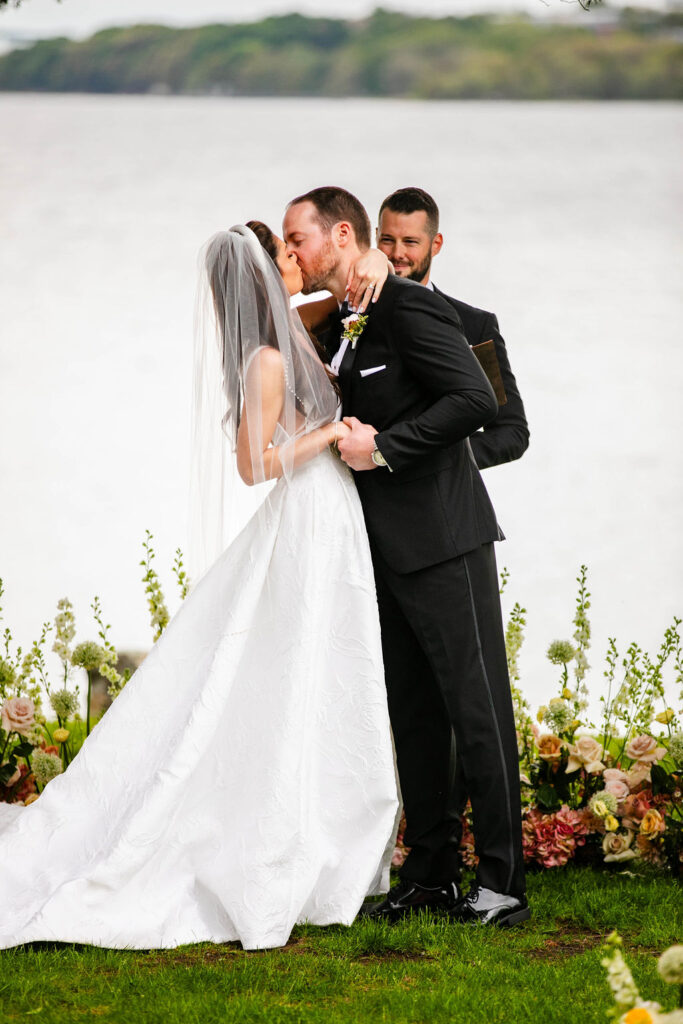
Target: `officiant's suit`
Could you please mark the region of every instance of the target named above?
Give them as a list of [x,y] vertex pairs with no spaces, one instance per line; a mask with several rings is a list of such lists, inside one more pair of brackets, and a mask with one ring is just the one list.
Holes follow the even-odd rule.
[[[354,349],[348,344],[338,372],[344,413],[378,429],[375,441],[389,467],[354,473],[371,543],[381,623],[388,698],[408,827],[404,842],[413,849],[400,872],[404,878],[430,887],[458,878],[458,857],[449,812],[448,765],[452,730],[473,808],[479,884],[502,894],[524,892],[517,746],[504,643],[493,541],[504,539],[470,448],[469,436],[495,417],[499,409],[493,390],[464,337],[458,315],[444,298],[413,282],[390,276]],[[340,345],[340,334],[329,333],[325,340],[331,358]]]

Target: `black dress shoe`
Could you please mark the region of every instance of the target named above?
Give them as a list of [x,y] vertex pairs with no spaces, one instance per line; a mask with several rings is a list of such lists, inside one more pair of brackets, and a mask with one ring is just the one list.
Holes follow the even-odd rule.
[[478,886],[474,886],[467,895],[458,902],[451,912],[451,917],[454,921],[466,923],[478,923],[503,927],[511,927],[529,919],[531,915],[527,900],[525,895],[517,897],[509,895],[496,893]]
[[392,888],[385,898],[378,902],[365,901],[359,913],[359,917],[380,920],[396,921],[420,910],[452,912],[460,899],[460,893],[456,883],[452,882],[436,887],[427,887],[408,880],[403,880]]

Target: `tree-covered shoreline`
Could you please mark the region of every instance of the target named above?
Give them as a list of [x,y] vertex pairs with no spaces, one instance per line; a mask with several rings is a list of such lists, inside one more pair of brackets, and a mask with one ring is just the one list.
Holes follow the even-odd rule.
[[362,96],[431,99],[683,99],[683,13],[664,14],[627,7],[608,22],[587,18],[576,24],[536,22],[525,16],[422,17],[381,10],[361,21],[287,15],[244,24],[219,24],[179,29],[157,24],[106,29],[81,42],[55,37],[0,57],[0,91],[27,91],[262,96]]

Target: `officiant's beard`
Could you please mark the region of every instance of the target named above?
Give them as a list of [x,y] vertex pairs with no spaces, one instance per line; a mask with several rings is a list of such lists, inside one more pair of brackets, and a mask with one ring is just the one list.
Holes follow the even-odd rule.
[[[426,259],[418,265],[414,265],[411,267],[403,267],[399,266],[395,268],[397,275],[421,284],[429,274],[431,269],[432,259],[431,251],[427,253]],[[402,273],[401,270],[407,270],[407,273]]]
[[298,261],[303,277],[303,294],[309,294],[328,289],[328,283],[337,271],[340,261],[331,239],[327,237],[314,259],[304,265],[299,257]]

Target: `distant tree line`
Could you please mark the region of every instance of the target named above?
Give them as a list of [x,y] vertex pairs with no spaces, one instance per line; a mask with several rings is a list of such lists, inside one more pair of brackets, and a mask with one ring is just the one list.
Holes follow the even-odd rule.
[[247,24],[221,24],[182,29],[145,25],[104,30],[81,42],[55,37],[0,57],[0,90],[202,94],[249,96],[386,96],[427,99],[474,98],[529,99],[678,99],[683,98],[683,14],[626,8],[608,22],[587,17],[580,24],[540,23],[525,16],[416,17],[380,9],[360,22],[289,15]]

